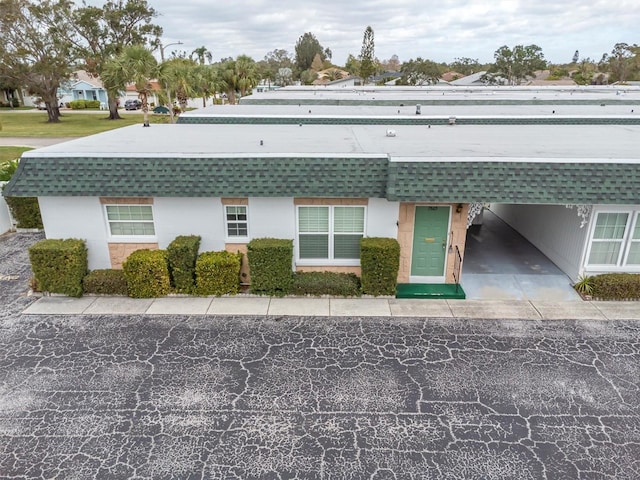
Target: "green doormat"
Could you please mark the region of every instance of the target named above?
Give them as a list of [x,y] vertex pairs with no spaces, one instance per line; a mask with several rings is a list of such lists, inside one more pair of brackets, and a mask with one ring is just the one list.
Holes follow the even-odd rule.
[[427,284],[411,283],[409,284],[398,284],[396,288],[396,298],[433,299],[465,299],[466,295],[463,289],[460,285],[452,284]]

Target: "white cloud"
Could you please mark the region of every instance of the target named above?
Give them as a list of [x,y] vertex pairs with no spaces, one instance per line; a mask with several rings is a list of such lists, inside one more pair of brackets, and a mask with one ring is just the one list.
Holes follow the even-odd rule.
[[341,0],[305,1],[284,0],[277,2],[262,0],[238,0],[226,3],[203,0],[148,0],[161,15],[156,20],[164,29],[163,43],[183,41],[181,48],[188,52],[204,44],[212,52],[214,59],[245,53],[258,60],[273,49],[284,48],[293,54],[296,41],[305,32],[312,32],[324,47],[329,47],[333,51],[335,64],[344,63],[348,54],[359,55],[364,29],[370,24],[375,31],[376,57],[385,59],[396,53],[402,61],[419,56],[433,60],[451,62],[456,56],[478,58],[482,63],[491,61],[495,50],[502,45],[536,44],[543,48],[546,59],[558,63],[568,62],[577,48],[584,57],[598,58],[617,42],[638,43],[637,26],[640,22],[640,3],[636,0],[590,0],[553,0],[467,0],[356,0],[346,3]]

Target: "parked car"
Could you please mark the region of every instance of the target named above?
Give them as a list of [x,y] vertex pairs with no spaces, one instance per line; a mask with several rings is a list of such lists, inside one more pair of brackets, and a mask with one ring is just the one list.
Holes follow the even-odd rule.
[[136,99],[130,99],[125,101],[125,110],[136,110],[141,108],[142,107],[142,103],[140,100]]

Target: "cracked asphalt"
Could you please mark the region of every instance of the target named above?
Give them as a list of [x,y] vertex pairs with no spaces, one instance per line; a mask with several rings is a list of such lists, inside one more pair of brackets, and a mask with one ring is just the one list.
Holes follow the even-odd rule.
[[502,321],[435,319],[164,316],[21,316],[21,311],[33,300],[25,296],[29,274],[26,247],[41,237],[30,233],[0,236],[0,478],[14,479],[619,479],[640,478],[640,322]]

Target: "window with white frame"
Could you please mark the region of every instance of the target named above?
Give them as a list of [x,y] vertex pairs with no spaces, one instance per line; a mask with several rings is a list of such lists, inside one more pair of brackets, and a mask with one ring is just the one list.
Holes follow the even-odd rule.
[[154,236],[155,232],[152,207],[151,205],[105,205],[107,220],[110,232],[112,236]]
[[360,240],[364,235],[365,206],[298,206],[298,255],[300,260],[321,260],[328,261],[332,260],[352,262],[360,259]]
[[225,205],[225,218],[227,237],[248,237],[248,226],[247,205]]
[[629,250],[627,255],[626,264],[629,265],[636,265],[640,266],[640,213],[638,213],[635,218],[635,225],[633,229],[629,243]]
[[640,267],[640,212],[628,210],[615,212],[598,212],[596,218],[592,233],[589,249],[587,264],[591,266],[606,266],[611,268],[620,267]]

